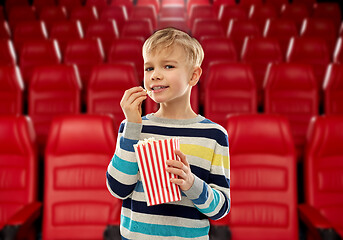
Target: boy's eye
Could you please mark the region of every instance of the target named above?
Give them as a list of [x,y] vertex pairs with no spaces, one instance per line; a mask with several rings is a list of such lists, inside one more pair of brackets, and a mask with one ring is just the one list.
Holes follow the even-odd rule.
[[165,68],[167,69],[171,69],[175,67],[171,65],[170,65],[166,65]]
[[153,68],[151,67],[149,67],[144,70],[148,72],[153,70]]

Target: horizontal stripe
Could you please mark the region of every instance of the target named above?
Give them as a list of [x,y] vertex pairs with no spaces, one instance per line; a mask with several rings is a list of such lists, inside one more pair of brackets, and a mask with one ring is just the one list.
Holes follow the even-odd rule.
[[129,162],[122,159],[115,154],[112,159],[112,166],[118,170],[119,171],[129,175],[136,175],[138,172],[138,166],[137,162]]
[[134,189],[136,184],[128,185],[123,184],[118,181],[111,176],[107,171],[106,174],[107,181],[112,191],[121,198],[125,198],[131,194]]
[[193,227],[193,228],[182,227],[169,225],[156,224],[152,224],[135,221],[127,217],[122,215],[121,218],[121,225],[126,228],[130,230],[132,232],[138,232],[143,234],[157,236],[170,237],[174,236],[186,238],[192,238],[204,236],[207,236],[209,231],[209,227],[197,228]]
[[227,169],[229,169],[229,158],[228,156],[224,156],[220,154],[214,154],[214,150],[210,148],[198,145],[192,144],[180,144],[180,149],[184,154],[192,156],[197,157],[210,161],[213,165],[218,166],[222,166]]
[[128,198],[123,201],[123,207],[127,208],[132,210],[132,212],[145,213],[143,214],[161,215],[178,217],[192,219],[200,220],[203,219],[207,219],[207,216],[204,215],[197,210],[194,206],[190,207],[181,205],[178,205],[177,202],[174,204],[165,204],[150,206],[148,207],[146,202],[142,202],[133,200],[130,198]]
[[229,212],[231,205],[231,200],[225,195],[224,194],[225,199],[224,203],[219,212],[215,215],[210,217],[210,219],[215,220],[217,220],[223,217]]
[[199,197],[199,198],[192,200],[194,203],[195,204],[200,205],[205,203],[208,197],[208,193],[206,184],[204,181],[203,186],[203,190]]
[[137,144],[138,140],[133,140],[125,138],[122,135],[120,138],[120,148],[130,152],[134,152],[134,148],[133,145],[136,144]]
[[209,175],[209,179],[208,183],[210,184],[211,183],[217,184],[215,185],[225,188],[230,188],[230,179],[229,179],[222,175],[211,174]]

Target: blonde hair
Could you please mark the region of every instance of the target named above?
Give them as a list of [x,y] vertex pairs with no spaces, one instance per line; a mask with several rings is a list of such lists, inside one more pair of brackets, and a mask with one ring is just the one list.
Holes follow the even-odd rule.
[[171,47],[172,46],[177,45],[183,48],[187,54],[187,60],[194,66],[200,67],[202,63],[204,57],[204,53],[201,45],[196,39],[191,37],[186,33],[182,31],[178,30],[174,28],[166,28],[157,31],[146,40],[143,46],[143,56],[146,54],[152,54],[159,50]]

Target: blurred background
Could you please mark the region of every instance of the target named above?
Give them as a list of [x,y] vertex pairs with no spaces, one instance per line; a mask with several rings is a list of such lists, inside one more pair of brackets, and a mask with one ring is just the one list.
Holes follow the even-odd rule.
[[[175,27],[188,33],[202,44],[205,54],[202,66],[203,72],[198,85],[192,89],[192,106],[194,111],[220,124],[228,131],[230,147],[232,210],[228,216],[218,221],[211,221],[211,239],[255,240],[278,239],[343,239],[343,30],[342,17],[343,1],[337,0],[134,0],[1,0],[0,6],[0,239],[38,239],[103,239],[105,230],[112,229],[104,235],[118,234],[121,202],[110,196],[105,183],[105,173],[114,151],[120,123],[124,118],[119,103],[125,89],[143,84],[143,62],[141,49],[144,42],[154,31],[167,27]],[[143,114],[154,112],[159,108],[150,98],[143,104]]]

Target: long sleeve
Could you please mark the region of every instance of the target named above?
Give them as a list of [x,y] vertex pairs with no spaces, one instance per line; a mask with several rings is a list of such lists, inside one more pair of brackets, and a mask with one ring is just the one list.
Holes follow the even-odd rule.
[[199,211],[215,221],[225,216],[230,210],[231,205],[230,190],[230,174],[229,151],[228,138],[225,131],[221,137],[221,145],[217,142],[214,149],[211,162],[211,168],[209,176],[207,183],[195,175],[194,185],[188,190],[184,192],[186,196],[190,199]]
[[106,180],[107,186],[111,194],[116,197],[120,199],[125,199],[131,195],[136,185],[138,178],[138,166],[135,155],[133,145],[137,143],[141,134],[142,124],[127,122],[122,122],[119,130],[115,152],[108,166],[106,174]]

